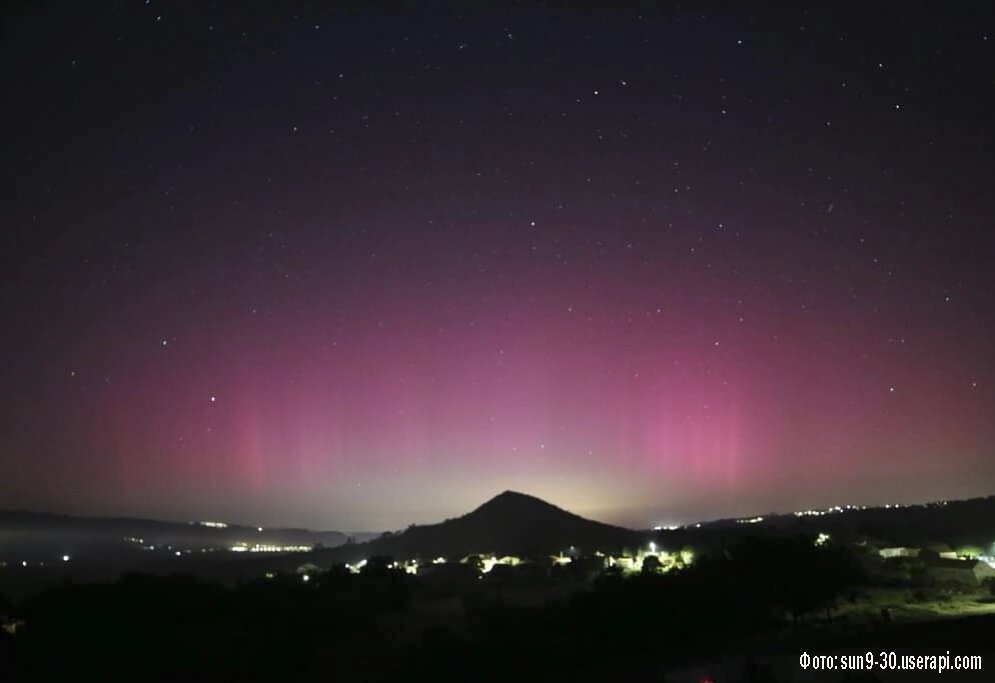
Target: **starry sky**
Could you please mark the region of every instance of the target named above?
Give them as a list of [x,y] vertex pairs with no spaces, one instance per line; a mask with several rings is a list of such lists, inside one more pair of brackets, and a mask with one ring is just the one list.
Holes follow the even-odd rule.
[[904,4],[901,13],[860,4],[794,3],[780,12],[695,3],[604,10],[497,4],[469,11],[430,2],[403,14],[356,5],[139,1],[16,3],[3,15],[2,220],[0,235],[0,507],[359,529],[397,528],[459,515],[506,488],[529,492],[585,515],[636,527],[848,503],[909,502],[995,493],[995,164],[995,23],[990,10]]

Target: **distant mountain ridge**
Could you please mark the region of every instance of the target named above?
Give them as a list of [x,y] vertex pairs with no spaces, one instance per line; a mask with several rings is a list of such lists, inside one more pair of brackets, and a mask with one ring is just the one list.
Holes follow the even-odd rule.
[[175,546],[182,548],[226,548],[239,543],[256,544],[313,546],[319,544],[330,547],[344,544],[348,539],[347,534],[337,531],[315,531],[298,528],[267,528],[212,522],[179,522],[127,517],[87,517],[50,513],[39,513],[21,510],[0,510],[0,557],[14,553],[29,559],[63,554],[76,555],[98,548],[132,545],[136,550],[140,545]]
[[913,504],[841,508],[795,513],[773,513],[746,519],[722,519],[685,526],[668,534],[673,536],[694,538],[701,535],[720,536],[730,539],[743,535],[760,533],[799,534],[830,533],[839,540],[852,541],[872,539],[898,544],[915,545],[925,542],[978,545],[989,549],[995,555],[995,495],[957,500],[944,500]]
[[442,556],[451,559],[486,553],[532,556],[557,553],[574,545],[580,554],[596,551],[611,552],[639,547],[653,540],[667,548],[691,547],[705,551],[716,551],[743,537],[752,535],[813,536],[826,531],[838,540],[849,542],[868,537],[912,544],[926,540],[953,543],[970,541],[990,547],[995,537],[995,497],[849,510],[819,516],[778,514],[741,520],[729,519],[687,525],[676,530],[633,530],[586,519],[533,496],[506,490],[465,515],[431,525],[413,525],[405,531],[362,543],[344,545],[290,558],[281,568],[305,561],[324,566],[339,562],[353,562],[376,555],[405,559]]
[[[112,542],[134,554],[142,545],[123,542],[123,537],[135,536],[158,548],[170,543],[178,549],[205,547],[224,550],[235,543],[325,546],[309,552],[281,553],[207,553],[199,563],[183,565],[185,571],[204,571],[204,562],[214,565],[223,575],[254,576],[270,570],[292,570],[309,561],[324,566],[382,555],[400,559],[445,557],[450,560],[473,554],[509,554],[534,557],[566,551],[573,545],[580,554],[634,549],[653,541],[666,548],[690,547],[703,552],[719,550],[743,537],[752,535],[813,536],[828,532],[836,542],[864,541],[914,545],[926,542],[979,545],[995,555],[995,497],[884,507],[872,507],[819,514],[776,514],[746,519],[727,519],[688,525],[672,530],[633,530],[584,518],[531,495],[506,490],[466,514],[434,524],[412,525],[402,532],[383,534],[369,541],[358,535],[353,542],[342,532],[316,532],[300,529],[263,529],[241,525],[207,526],[197,522],[172,522],[125,518],[91,518],[19,511],[0,511],[0,559],[54,559],[66,554],[83,560],[85,547],[93,549],[89,556],[127,567],[136,565],[133,556],[109,556]],[[143,560],[161,562],[158,555],[142,555]],[[170,571],[181,565],[161,565]]]

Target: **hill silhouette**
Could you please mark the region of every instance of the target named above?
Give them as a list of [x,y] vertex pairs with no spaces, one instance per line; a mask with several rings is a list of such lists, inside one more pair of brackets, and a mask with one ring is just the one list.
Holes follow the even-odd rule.
[[510,554],[527,556],[556,553],[574,546],[581,552],[616,549],[638,544],[642,534],[635,531],[583,518],[531,495],[506,490],[465,515],[436,524],[411,526],[406,531],[361,544],[340,547],[314,553],[315,559],[322,561],[353,561],[374,555],[386,555],[398,558],[442,556],[452,558],[481,553]]

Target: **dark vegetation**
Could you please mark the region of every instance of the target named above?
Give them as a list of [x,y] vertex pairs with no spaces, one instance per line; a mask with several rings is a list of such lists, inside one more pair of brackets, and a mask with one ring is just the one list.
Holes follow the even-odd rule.
[[845,551],[814,548],[809,540],[788,541],[751,540],[681,571],[623,578],[606,573],[590,587],[564,600],[533,608],[511,607],[484,581],[454,595],[464,607],[458,620],[407,635],[400,627],[426,592],[422,579],[391,568],[387,558],[372,558],[359,576],[337,566],[304,580],[296,575],[256,581],[229,588],[183,576],[157,577],[131,574],[112,584],[67,585],[45,592],[13,608],[25,624],[14,639],[7,670],[26,680],[68,679],[83,673],[99,675],[101,680],[191,681],[338,680],[344,676],[367,680],[422,680],[441,675],[448,680],[494,680],[529,672],[530,679],[591,678],[603,673],[638,670],[644,660],[656,667],[741,647],[794,621],[818,618],[822,610],[862,577]]
[[[240,557],[249,553],[209,553],[167,557],[113,581],[113,561],[93,572],[79,560],[38,569],[9,566],[0,573],[11,602],[0,597],[0,614],[15,635],[0,629],[0,680],[284,681],[357,680],[616,680],[634,677],[658,681],[663,672],[695,662],[714,662],[730,653],[794,653],[804,649],[904,644],[969,643],[993,624],[980,616],[953,641],[947,633],[948,623],[929,625],[893,624],[886,607],[870,626],[852,635],[844,610],[870,585],[908,591],[909,603],[954,599],[956,595],[927,575],[921,560],[882,560],[864,538],[922,544],[928,540],[990,543],[995,498],[888,510],[861,510],[819,517],[769,516],[759,525],[723,521],[673,531],[637,532],[587,520],[527,495],[506,492],[462,517],[382,536],[374,541],[276,557]],[[593,553],[645,547],[650,539],[670,550],[692,547],[697,555],[691,566],[661,574],[656,558],[646,557],[642,575],[623,577]],[[513,554],[533,561],[517,567],[499,565],[478,579],[481,560],[475,553]],[[422,559],[417,577],[394,568],[390,558],[404,559]],[[550,567],[550,556],[570,547],[572,563]],[[742,681],[779,680],[761,666]],[[352,574],[341,562],[368,559],[361,574]],[[818,548],[812,541],[819,532],[830,532],[833,540]],[[443,565],[427,564],[439,554],[451,560]]]

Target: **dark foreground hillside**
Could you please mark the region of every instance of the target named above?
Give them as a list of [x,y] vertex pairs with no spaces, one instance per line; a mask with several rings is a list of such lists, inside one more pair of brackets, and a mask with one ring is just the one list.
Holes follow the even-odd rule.
[[[992,618],[947,622],[942,626],[877,623],[847,624],[839,611],[865,579],[853,557],[841,549],[814,548],[809,541],[750,541],[724,556],[703,559],[686,569],[662,575],[648,571],[627,579],[607,572],[586,588],[572,567],[554,567],[543,573],[461,574],[457,567],[445,577],[418,577],[391,568],[390,558],[372,558],[359,575],[339,566],[321,573],[275,577],[229,588],[183,576],[161,577],[130,575],[113,584],[65,585],[9,608],[19,624],[14,635],[3,634],[3,680],[132,680],[155,681],[491,680],[681,680],[700,671],[722,671],[725,680],[760,681],[802,680],[783,667],[802,648],[813,651],[847,648],[956,648],[973,653],[991,649]],[[531,604],[521,598],[529,591],[543,589],[550,595],[562,586],[573,587],[560,598]],[[818,680],[889,680],[822,676]]]

